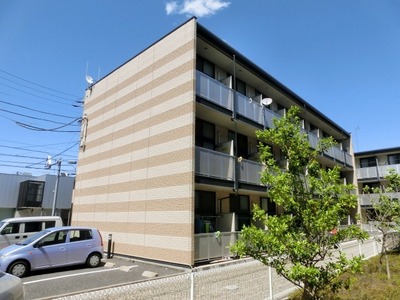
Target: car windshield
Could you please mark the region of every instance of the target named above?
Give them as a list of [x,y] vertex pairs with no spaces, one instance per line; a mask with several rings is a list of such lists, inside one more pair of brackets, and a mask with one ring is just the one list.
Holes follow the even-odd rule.
[[41,231],[25,239],[18,243],[16,244],[19,245],[27,245],[50,232],[50,230],[46,230],[48,229]]

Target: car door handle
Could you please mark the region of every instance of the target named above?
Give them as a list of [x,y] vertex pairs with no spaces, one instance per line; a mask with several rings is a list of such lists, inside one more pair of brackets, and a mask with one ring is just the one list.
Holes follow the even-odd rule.
[[65,251],[67,249],[64,247],[60,247],[59,250],[61,251]]
[[15,239],[19,239],[21,237],[19,236],[15,236]]
[[23,237],[23,238],[27,238],[27,235],[26,235],[24,236]]

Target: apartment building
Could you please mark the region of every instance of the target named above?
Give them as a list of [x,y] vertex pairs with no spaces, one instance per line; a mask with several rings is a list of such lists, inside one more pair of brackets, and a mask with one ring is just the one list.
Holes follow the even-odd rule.
[[[338,125],[248,59],[198,23],[196,18],[192,18],[92,85],[86,91],[80,148],[74,197],[72,224],[96,226],[102,231],[104,237],[112,237],[115,253],[193,266],[198,261],[218,258],[230,255],[228,245],[235,240],[242,225],[250,225],[252,204],[257,203],[270,214],[279,213],[279,209],[268,199],[265,186],[260,183],[260,176],[263,166],[258,160],[256,130],[273,127],[273,119],[282,117],[288,108],[294,105],[300,107],[303,128],[313,148],[321,137],[331,136],[339,143],[318,158],[324,167],[341,166],[343,182],[355,183],[351,135]],[[274,149],[276,159],[284,164],[279,149]],[[353,222],[356,209],[346,222]]]
[[[355,158],[355,164],[357,172],[357,180],[358,190],[362,215],[364,220],[366,220],[365,213],[372,208],[373,201],[378,199],[378,194],[363,194],[363,189],[367,186],[370,188],[379,188],[384,192],[388,182],[385,178],[389,173],[389,169],[393,169],[396,173],[400,174],[400,147],[396,147],[392,148],[387,148],[368,151],[358,152],[354,154]],[[397,193],[395,197],[400,199],[400,193]]]

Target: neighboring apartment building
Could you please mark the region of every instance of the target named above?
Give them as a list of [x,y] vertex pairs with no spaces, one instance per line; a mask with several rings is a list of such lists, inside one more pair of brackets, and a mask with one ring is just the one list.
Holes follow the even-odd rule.
[[[34,176],[27,174],[0,174],[0,188],[1,192],[0,201],[0,220],[13,217],[38,216],[49,216],[52,214],[54,199],[54,194],[57,175],[50,175]],[[55,214],[62,217],[64,224],[68,224],[70,219],[72,194],[74,186],[74,177],[59,176],[58,191],[56,199]]]
[[[367,220],[365,214],[367,210],[372,209],[373,201],[377,199],[379,194],[363,194],[363,189],[367,186],[370,188],[379,188],[384,192],[387,185],[387,180],[385,180],[385,176],[389,174],[389,170],[392,169],[396,171],[396,173],[400,174],[400,147],[393,148],[388,148],[354,153],[355,159],[355,164],[357,171],[358,191],[360,199],[360,203],[363,220]],[[395,197],[400,199],[400,193]]]
[[[257,203],[270,214],[280,213],[267,197],[266,187],[260,184],[260,173],[264,166],[258,162],[256,130],[272,127],[273,118],[279,118],[293,105],[300,107],[303,126],[313,147],[322,136],[331,136],[339,143],[319,158],[321,164],[326,167],[341,166],[344,182],[355,184],[351,135],[234,49],[199,24],[192,18],[88,88],[85,95],[84,114],[75,190],[73,201],[74,207],[72,221],[74,225],[88,225],[98,227],[106,238],[111,234],[115,253],[183,264],[192,265],[201,260],[229,255],[228,244],[234,241],[242,225],[250,224],[252,203]],[[285,163],[278,149],[273,149],[277,160]],[[346,222],[355,222],[356,209]]]

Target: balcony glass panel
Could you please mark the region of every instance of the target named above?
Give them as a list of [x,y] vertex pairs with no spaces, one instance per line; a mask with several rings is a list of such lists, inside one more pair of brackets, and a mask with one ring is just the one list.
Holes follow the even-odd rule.
[[196,86],[197,84],[196,90],[198,95],[220,106],[232,111],[233,109],[233,92],[230,88],[216,80],[201,72],[197,70]]
[[391,169],[395,169],[393,170],[397,171],[395,172],[400,174],[400,164],[395,164],[391,165],[387,165],[379,166],[379,175],[380,177],[384,177],[388,175],[389,175],[389,170]]
[[262,125],[263,125],[263,116],[262,107],[260,104],[256,102],[251,100],[250,98],[239,93],[236,93],[237,107],[237,113],[242,115],[251,120]]
[[308,132],[308,140],[310,144],[313,149],[316,149],[318,144],[319,139],[317,135],[313,134],[312,132]]
[[195,172],[199,175],[216,178],[228,180],[234,180],[234,157],[223,153],[207,149],[206,148],[196,147]]
[[282,117],[279,114],[267,108],[265,108],[263,109],[264,119],[264,127],[267,128],[273,128],[275,127],[273,119],[279,119]]
[[377,168],[375,167],[370,167],[366,168],[358,168],[357,171],[357,179],[363,179],[372,178],[376,178],[377,176]]
[[[379,194],[375,194],[375,193],[373,194],[363,194],[359,195],[360,205],[363,206],[371,206],[375,204],[378,204],[379,198]],[[400,193],[396,192],[398,193],[388,193],[384,194],[386,195],[393,199],[400,199]]]
[[345,161],[348,165],[353,166],[353,162],[352,157],[349,153],[345,152],[344,151],[345,159],[347,161]]
[[262,164],[252,161],[243,159],[239,164],[239,181],[249,183],[260,185],[261,185],[260,180],[261,177],[260,173],[264,170],[264,166]]
[[195,260],[209,260],[209,259],[225,257],[229,256],[233,256],[235,254],[230,252],[230,248],[229,246],[237,241],[240,232],[221,232],[217,238],[214,233],[194,234],[195,240]]

